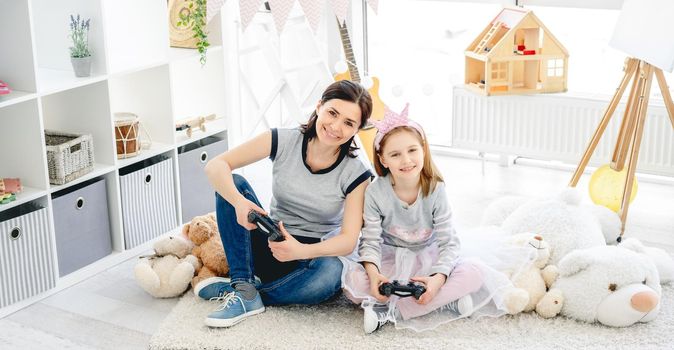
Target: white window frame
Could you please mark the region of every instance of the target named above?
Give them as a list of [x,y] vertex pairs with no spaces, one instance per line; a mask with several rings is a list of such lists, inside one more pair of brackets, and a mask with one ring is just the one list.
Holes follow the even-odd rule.
[[492,80],[496,82],[506,81],[507,77],[508,67],[508,62],[495,62],[497,63],[492,63]]
[[563,77],[564,75],[564,59],[558,58],[556,59],[549,59],[547,62],[547,76],[550,77]]

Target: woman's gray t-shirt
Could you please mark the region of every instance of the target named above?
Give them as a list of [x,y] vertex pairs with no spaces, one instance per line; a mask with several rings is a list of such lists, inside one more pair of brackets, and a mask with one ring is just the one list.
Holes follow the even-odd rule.
[[272,129],[272,144],[270,158],[273,162],[273,178],[271,207],[270,214],[272,218],[283,222],[289,233],[299,236],[318,238],[337,230],[341,227],[346,196],[359,185],[371,177],[371,173],[362,161],[357,158],[351,158],[345,153],[340,153],[335,163],[328,168],[312,172],[306,162],[306,149],[308,140],[298,127],[293,129]]

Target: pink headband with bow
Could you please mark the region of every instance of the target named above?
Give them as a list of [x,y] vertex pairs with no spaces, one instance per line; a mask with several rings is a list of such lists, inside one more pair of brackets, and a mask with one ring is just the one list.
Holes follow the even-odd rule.
[[379,151],[380,147],[380,143],[385,135],[392,130],[398,127],[405,126],[411,127],[415,129],[419,132],[423,139],[425,139],[425,134],[419,124],[409,119],[408,114],[409,103],[407,103],[403,110],[398,114],[385,106],[384,118],[380,121],[373,120],[372,123],[374,127],[378,130],[374,140],[374,146],[376,151]]

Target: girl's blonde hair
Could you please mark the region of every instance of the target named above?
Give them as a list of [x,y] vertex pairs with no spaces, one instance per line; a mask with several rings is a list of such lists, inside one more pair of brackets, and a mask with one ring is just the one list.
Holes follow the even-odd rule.
[[385,176],[390,172],[388,168],[384,167],[381,162],[380,158],[385,147],[389,136],[405,131],[413,134],[421,144],[424,154],[424,160],[419,182],[422,190],[422,195],[425,197],[434,191],[438,182],[445,182],[442,176],[432,159],[428,144],[419,131],[412,127],[408,126],[399,126],[384,134],[379,144],[379,150],[374,149],[374,165],[376,173],[380,176]]

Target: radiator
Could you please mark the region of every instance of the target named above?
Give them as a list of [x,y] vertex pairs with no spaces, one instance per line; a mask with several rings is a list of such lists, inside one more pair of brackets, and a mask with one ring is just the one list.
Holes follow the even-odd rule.
[[[472,149],[484,152],[513,155],[545,160],[555,160],[575,164],[580,160],[609,103],[608,99],[597,99],[582,97],[575,97],[568,94],[511,95],[507,96],[481,96],[468,91],[462,85],[453,88],[453,103],[452,146],[457,148]],[[656,101],[649,104],[637,167],[639,172],[661,175],[674,176],[674,132],[665,107],[661,102]],[[590,161],[590,165],[597,166],[610,162],[625,106],[624,100],[617,108]]]

